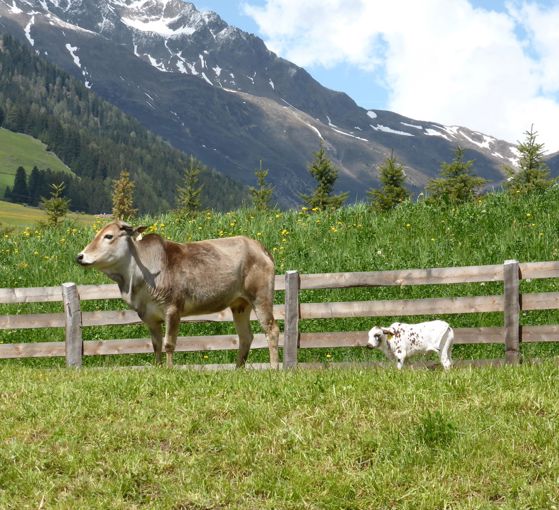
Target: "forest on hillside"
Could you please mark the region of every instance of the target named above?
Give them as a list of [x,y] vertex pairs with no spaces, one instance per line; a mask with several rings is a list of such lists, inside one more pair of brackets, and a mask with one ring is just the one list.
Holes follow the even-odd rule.
[[[66,194],[71,200],[71,209],[92,213],[110,210],[111,196],[111,180],[117,178],[123,170],[129,171],[136,184],[136,205],[141,212],[156,213],[174,207],[177,186],[181,181],[188,162],[188,156],[169,146],[164,140],[147,130],[137,121],[109,103],[101,99],[77,80],[33,53],[10,36],[4,34],[0,39],[0,126],[13,131],[28,134],[40,140],[74,172],[76,178],[65,176]],[[246,197],[245,189],[239,184],[213,170],[203,167],[199,182],[203,187],[201,199],[203,207],[228,210],[239,206]],[[47,169],[41,169],[46,176],[55,174]],[[26,173],[30,176],[32,169],[26,169]]]

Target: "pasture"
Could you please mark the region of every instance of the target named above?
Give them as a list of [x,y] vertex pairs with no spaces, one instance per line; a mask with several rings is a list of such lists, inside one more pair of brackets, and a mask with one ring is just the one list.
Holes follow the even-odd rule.
[[72,172],[55,154],[46,150],[45,144],[30,136],[0,128],[0,198],[3,198],[6,186],[12,186],[16,171],[19,166],[23,166],[29,174],[35,165],[40,169],[45,169],[49,168],[55,171]]
[[535,366],[465,369],[443,371],[349,370],[274,372],[243,371],[208,373],[161,369],[142,370],[118,369],[53,370],[0,367],[0,507],[4,509],[67,509],[84,508],[204,510],[360,509],[391,508],[416,510],[449,509],[551,509],[559,505],[559,449],[557,427],[559,412],[558,367],[552,363]]
[[[558,347],[553,343],[522,345],[525,364],[513,367],[457,368],[446,373],[441,370],[350,369],[274,371],[199,372],[150,367],[153,355],[87,357],[82,370],[61,369],[64,359],[0,360],[0,508],[68,509],[85,508],[202,510],[311,509],[518,509],[559,507],[559,450],[557,425],[559,416]],[[302,273],[388,270],[494,264],[513,258],[524,262],[558,260],[559,191],[553,190],[543,195],[527,197],[492,195],[457,208],[438,208],[424,203],[406,204],[387,215],[375,215],[362,204],[323,214],[304,210],[261,214],[246,210],[222,214],[207,212],[185,221],[170,215],[140,220],[152,230],[180,242],[242,233],[261,240],[275,256],[278,275],[293,268]],[[53,286],[70,280],[80,284],[110,283],[101,273],[78,267],[73,260],[103,222],[87,227],[69,221],[58,230],[34,227],[0,234],[0,287]],[[502,291],[502,283],[489,283],[357,289],[302,290],[301,302],[491,295]],[[366,361],[384,359],[377,351],[338,348],[301,350],[300,361]],[[389,322],[399,317],[302,320],[301,331],[351,331],[368,329],[372,322]],[[59,329],[0,331],[0,342],[59,341],[64,337]],[[84,339],[146,337],[144,325],[84,328]],[[443,315],[455,327],[502,326],[502,313]],[[503,345],[456,345],[454,359],[503,357]],[[231,351],[176,354],[176,363],[233,363],[236,354]],[[181,325],[181,334],[224,334],[233,332],[229,323]],[[62,311],[57,303],[1,305],[4,314]],[[557,310],[522,313],[522,324],[559,324]],[[557,291],[556,279],[522,281],[520,289],[529,292]],[[114,301],[84,301],[84,311],[115,309]],[[267,352],[252,351],[248,361],[267,360]],[[122,365],[145,365],[141,370]]]
[[[13,228],[22,229],[46,222],[47,217],[44,211],[40,208],[21,205],[0,200],[0,227],[6,228],[15,227]],[[95,220],[95,216],[79,213],[69,212],[67,217],[70,222],[74,221],[78,224],[84,226],[93,224]]]
[[[335,212],[313,212],[305,210],[275,211],[265,214],[244,210],[222,214],[206,212],[189,219],[178,219],[171,214],[156,218],[143,218],[136,222],[149,225],[151,230],[174,240],[185,241],[244,234],[261,240],[275,257],[277,275],[296,268],[301,274],[350,271],[371,271],[492,264],[499,264],[514,258],[523,262],[558,260],[557,228],[559,213],[559,191],[554,189],[544,195],[524,197],[491,194],[478,201],[453,208],[440,208],[424,203],[405,204],[387,215],[376,215],[363,205],[348,207]],[[111,283],[98,271],[82,269],[74,261],[76,254],[92,239],[94,232],[107,220],[100,220],[90,228],[68,223],[58,230],[30,228],[0,237],[1,273],[0,287],[31,287],[59,285],[67,280],[82,284]],[[362,289],[307,290],[301,292],[301,302],[351,301],[385,299],[410,299],[502,294],[502,283],[402,286]],[[366,331],[374,322],[389,323],[394,320],[415,321],[442,318],[456,328],[503,326],[501,313],[482,313],[446,315],[442,312],[434,316],[303,320],[300,331]],[[378,353],[357,349],[306,349],[300,361],[364,361],[383,359]],[[84,331],[84,340],[115,338],[145,338],[147,329],[141,325],[90,327]],[[33,340],[59,341],[63,338],[61,330],[0,331],[0,342],[11,343]],[[502,346],[456,345],[454,359],[490,358],[502,357]],[[177,363],[233,363],[235,354],[231,352],[213,351],[205,353],[182,353],[177,356]],[[199,334],[217,335],[235,333],[230,323],[182,325],[180,335]],[[90,357],[88,363],[95,365],[146,364],[152,361],[151,356]],[[559,324],[559,314],[555,309],[535,312],[523,312],[521,322],[532,325]],[[2,313],[62,312],[61,306],[48,304],[2,305]],[[555,355],[559,350],[554,343],[523,345],[523,354],[529,358]],[[522,281],[521,291],[532,292],[557,291],[556,279]],[[102,301],[88,302],[83,311],[115,309],[115,302]],[[56,365],[64,360],[2,361],[9,364]],[[248,362],[257,362],[264,359],[258,351],[253,351]],[[282,293],[278,293],[277,303],[283,302]],[[117,306],[127,309],[121,301]]]

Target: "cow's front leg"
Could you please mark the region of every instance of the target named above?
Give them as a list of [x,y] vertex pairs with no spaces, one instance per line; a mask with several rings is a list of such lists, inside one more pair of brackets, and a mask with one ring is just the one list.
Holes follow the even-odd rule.
[[174,306],[167,308],[165,319],[165,325],[166,329],[165,333],[164,346],[166,352],[167,366],[172,368],[173,364],[173,354],[175,350],[180,321],[180,314],[178,308]]
[[157,321],[150,321],[146,323],[150,331],[152,343],[154,351],[155,359],[156,364],[160,365],[162,361],[162,350],[163,336],[161,326],[161,322]]

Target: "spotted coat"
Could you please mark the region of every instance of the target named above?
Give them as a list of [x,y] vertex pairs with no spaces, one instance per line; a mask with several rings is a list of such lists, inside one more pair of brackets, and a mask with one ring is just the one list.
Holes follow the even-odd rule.
[[393,323],[388,328],[375,326],[369,331],[367,347],[378,348],[383,351],[388,358],[396,360],[398,369],[402,368],[406,357],[420,353],[435,352],[439,354],[441,363],[446,370],[452,366],[451,351],[455,333],[447,322],[438,320],[415,324]]

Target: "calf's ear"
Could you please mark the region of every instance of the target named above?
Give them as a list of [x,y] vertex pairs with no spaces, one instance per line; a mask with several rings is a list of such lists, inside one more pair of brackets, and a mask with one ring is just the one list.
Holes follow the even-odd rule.
[[384,334],[390,335],[394,335],[395,333],[394,329],[390,328],[381,328]]

